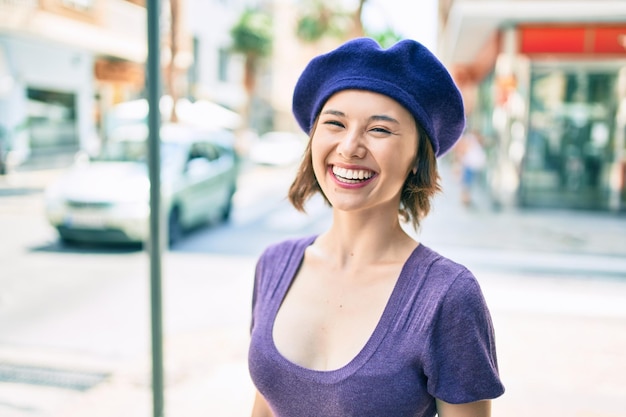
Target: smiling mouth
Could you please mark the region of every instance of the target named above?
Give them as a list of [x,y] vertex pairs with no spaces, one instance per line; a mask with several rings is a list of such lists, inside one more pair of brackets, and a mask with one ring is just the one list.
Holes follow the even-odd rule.
[[360,169],[356,170],[344,168],[333,166],[332,171],[336,179],[342,183],[353,184],[364,182],[368,180],[373,177],[375,173],[373,171]]

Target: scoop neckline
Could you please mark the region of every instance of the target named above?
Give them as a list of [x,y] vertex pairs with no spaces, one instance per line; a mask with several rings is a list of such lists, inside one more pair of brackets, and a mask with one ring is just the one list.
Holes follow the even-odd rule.
[[346,363],[338,368],[326,370],[319,370],[305,367],[289,360],[278,350],[273,335],[273,330],[277,315],[287,293],[288,289],[295,278],[296,273],[303,261],[305,251],[315,240],[317,236],[312,236],[299,245],[291,256],[280,284],[280,297],[276,297],[276,301],[272,307],[268,325],[265,331],[270,345],[270,353],[281,366],[293,369],[300,377],[320,382],[333,383],[344,379],[353,374],[364,365],[376,351],[384,339],[390,328],[390,325],[399,311],[400,301],[405,293],[404,289],[408,282],[410,274],[406,271],[420,256],[424,249],[423,244],[419,243],[409,256],[403,265],[397,280],[384,308],[380,318],[374,329],[364,345],[355,356]]

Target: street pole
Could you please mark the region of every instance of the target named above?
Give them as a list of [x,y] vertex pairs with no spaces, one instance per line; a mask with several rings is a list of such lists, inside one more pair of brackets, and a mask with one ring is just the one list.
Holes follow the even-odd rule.
[[146,2],[147,16],[148,53],[147,62],[147,90],[149,107],[148,120],[149,135],[148,140],[148,153],[150,188],[150,218],[149,222],[150,230],[148,246],[150,262],[152,359],[153,417],[163,417],[164,413],[162,323],[161,268],[161,255],[162,249],[161,226],[160,163],[160,67],[160,31],[159,26],[160,0],[149,0]]

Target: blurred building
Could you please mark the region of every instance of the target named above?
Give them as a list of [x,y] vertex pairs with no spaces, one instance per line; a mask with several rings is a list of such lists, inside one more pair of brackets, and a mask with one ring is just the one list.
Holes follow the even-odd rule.
[[[9,164],[16,165],[24,161],[38,161],[45,165],[56,159],[69,160],[78,149],[95,153],[103,140],[104,120],[109,109],[116,104],[145,96],[145,62],[147,51],[147,36],[145,0],[0,0],[0,153],[8,154]],[[241,62],[229,53],[229,30],[243,7],[245,1],[205,0],[175,0],[178,7],[177,31],[179,46],[174,62],[177,70],[174,82],[178,96],[193,99],[207,99],[236,109],[244,99],[241,87]],[[173,20],[168,1],[164,0],[162,6],[163,47],[161,56],[165,69],[173,59],[169,56],[169,32]]]
[[622,0],[440,0],[440,32],[438,49],[442,59],[450,68],[463,93],[468,115],[468,126],[482,133],[489,150],[488,186],[495,204],[526,206],[593,209],[621,211],[626,209],[626,3]]
[[297,24],[303,4],[289,0],[272,0],[265,2],[271,5],[271,12],[275,23],[273,27],[273,51],[269,65],[270,69],[262,83],[267,91],[263,92],[270,103],[272,111],[272,126],[274,130],[300,132],[300,128],[297,124],[292,113],[292,97],[294,88],[301,73],[312,58],[320,54],[335,48],[341,43],[342,39],[336,36],[327,36],[315,42],[305,42],[297,37]]

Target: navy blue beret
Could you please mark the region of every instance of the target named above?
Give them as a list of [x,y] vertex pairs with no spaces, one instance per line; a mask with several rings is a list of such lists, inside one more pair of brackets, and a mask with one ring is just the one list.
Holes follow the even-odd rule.
[[443,64],[424,46],[413,40],[403,40],[384,50],[375,40],[368,38],[358,38],[349,41],[332,51],[313,58],[306,67],[296,84],[293,97],[293,113],[300,127],[309,135],[317,117],[326,101],[334,94],[342,90],[353,89],[367,90],[389,96],[405,107],[429,136],[437,158],[447,152],[459,138],[465,126],[465,118],[462,97],[457,87]]

